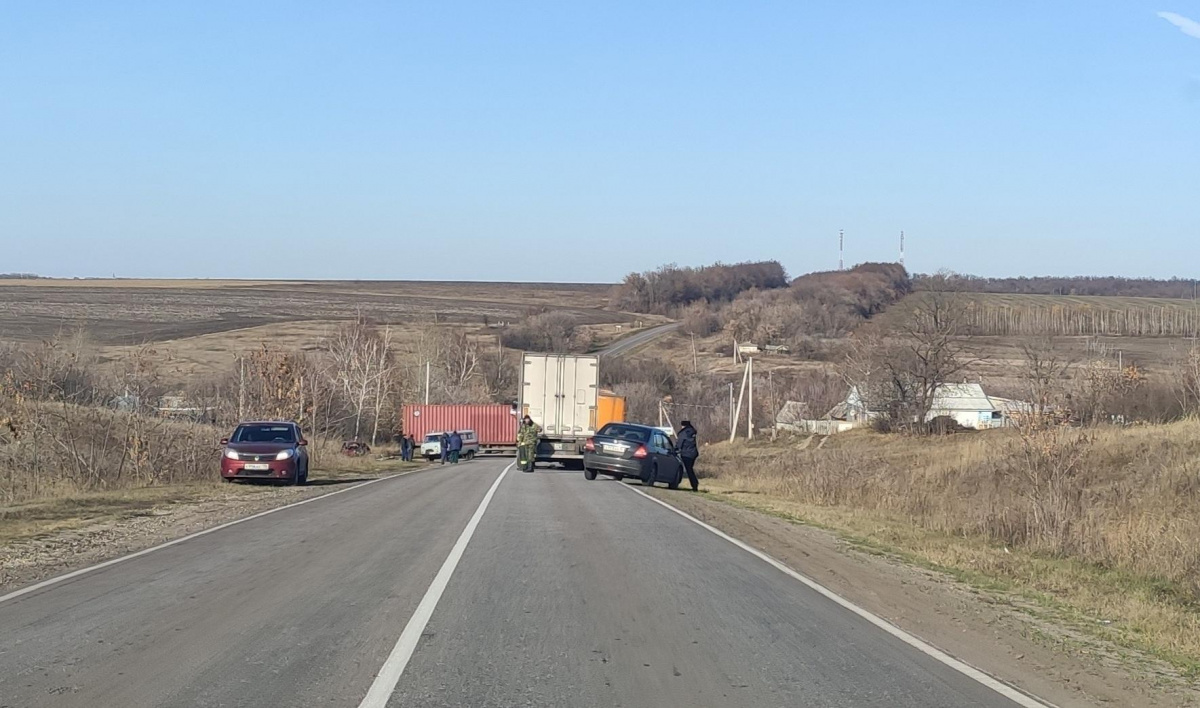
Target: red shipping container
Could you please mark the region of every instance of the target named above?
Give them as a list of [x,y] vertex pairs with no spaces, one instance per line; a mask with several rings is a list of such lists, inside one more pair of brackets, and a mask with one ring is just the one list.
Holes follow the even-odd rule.
[[514,407],[502,404],[405,404],[402,408],[403,431],[405,435],[412,435],[419,445],[428,433],[470,430],[475,431],[481,446],[511,446],[516,444],[516,434],[519,422]]

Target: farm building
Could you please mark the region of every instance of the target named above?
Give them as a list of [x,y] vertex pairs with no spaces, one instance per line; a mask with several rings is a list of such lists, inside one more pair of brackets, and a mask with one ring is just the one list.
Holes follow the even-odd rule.
[[[935,390],[931,407],[925,421],[930,421],[938,417],[950,417],[963,427],[975,429],[987,429],[1008,425],[1011,416],[1031,409],[1031,404],[1019,401],[989,397],[980,383],[962,383],[958,384],[939,384]],[[862,425],[882,415],[880,411],[869,410],[856,387],[851,387],[845,399],[826,414],[825,420],[843,421],[855,425]]]
[[1004,426],[1003,413],[997,409],[979,383],[962,383],[960,384],[941,384],[935,389],[931,408],[925,420],[930,421],[938,417],[950,417],[965,428],[984,429]]

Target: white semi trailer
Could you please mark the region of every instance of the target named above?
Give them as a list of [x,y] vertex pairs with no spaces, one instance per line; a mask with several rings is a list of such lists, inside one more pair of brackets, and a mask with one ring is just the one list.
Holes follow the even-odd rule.
[[587,439],[595,434],[598,420],[599,384],[599,358],[595,356],[524,353],[519,405],[522,415],[528,415],[542,430],[536,456],[536,462],[559,462],[569,467],[582,468],[583,446]]

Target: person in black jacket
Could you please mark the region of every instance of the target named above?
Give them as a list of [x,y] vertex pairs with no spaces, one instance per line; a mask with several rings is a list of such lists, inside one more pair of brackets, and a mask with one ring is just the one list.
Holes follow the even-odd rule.
[[686,420],[681,422],[681,426],[677,438],[677,449],[690,483],[692,491],[699,491],[699,483],[695,471],[695,463],[699,455],[697,440],[697,433],[691,422]]

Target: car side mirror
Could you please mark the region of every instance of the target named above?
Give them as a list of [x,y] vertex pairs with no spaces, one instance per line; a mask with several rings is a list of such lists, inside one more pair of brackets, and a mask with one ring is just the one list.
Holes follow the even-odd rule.
[[305,439],[301,439],[298,444],[301,446],[307,446],[309,442]]
[[224,446],[229,444],[229,439],[227,438],[222,438],[219,442],[220,445]]

